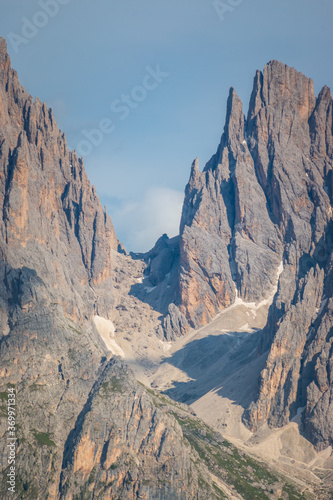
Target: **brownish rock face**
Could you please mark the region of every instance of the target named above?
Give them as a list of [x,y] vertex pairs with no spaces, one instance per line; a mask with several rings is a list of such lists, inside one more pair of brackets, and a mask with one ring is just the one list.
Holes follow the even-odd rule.
[[[143,388],[134,383],[129,378],[125,367],[111,361],[106,367],[98,382],[93,388],[88,398],[89,410],[82,413],[80,423],[69,437],[65,447],[67,451],[64,456],[63,469],[60,486],[61,493],[60,498],[71,499],[77,495],[91,492],[98,498],[159,498],[201,498],[197,485],[197,471],[191,459],[191,450],[189,445],[179,445],[183,438],[180,426],[176,424],[173,417],[160,410]],[[189,482],[188,477],[194,478]]]

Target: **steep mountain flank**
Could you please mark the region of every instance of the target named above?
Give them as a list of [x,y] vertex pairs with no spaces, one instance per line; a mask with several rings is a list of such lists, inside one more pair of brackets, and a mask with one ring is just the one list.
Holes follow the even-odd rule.
[[[0,38],[0,233],[0,333],[2,399],[5,404],[8,384],[15,385],[17,393],[17,498],[30,497],[54,497],[58,489],[57,478],[60,474],[62,446],[75,421],[81,402],[85,400],[100,368],[101,360],[106,359],[108,351],[90,320],[97,314],[108,316],[114,301],[111,274],[111,253],[117,243],[111,220],[103,210],[94,189],[90,185],[81,160],[67,148],[65,136],[58,129],[51,110],[37,99],[33,100],[19,84],[16,73],[11,68],[5,41]],[[2,470],[8,469],[6,441],[1,439],[1,460]],[[1,435],[6,436],[6,411],[2,410]],[[2,497],[7,489],[6,482],[2,487]],[[39,475],[39,470],[44,470],[44,476]]]
[[[303,419],[307,436],[321,447],[332,443],[333,435],[329,424],[333,416],[333,406],[328,403],[332,389],[329,366],[333,320],[332,315],[332,191],[331,186],[333,158],[332,117],[332,99],[328,88],[324,87],[316,100],[314,96],[312,81],[293,70],[274,61],[265,68],[263,75],[256,75],[248,118],[248,132],[254,140],[250,144],[251,152],[255,160],[258,178],[266,194],[267,201],[284,242],[283,271],[281,275],[278,290],[264,334],[262,350],[270,345],[270,351],[265,370],[262,372],[258,400],[250,409],[250,424],[255,427],[263,419],[274,425],[282,425],[295,415],[298,407],[306,406]],[[321,360],[315,360],[314,350],[318,354],[318,336],[321,340]],[[325,384],[319,374],[327,372]],[[268,140],[265,146],[262,141],[267,133]]]
[[271,294],[278,275],[278,286],[257,353],[269,352],[266,366],[261,375],[258,396],[247,414],[247,424],[254,429],[266,422],[273,426],[285,425],[296,413],[297,408],[306,406],[303,422],[306,435],[320,447],[332,444],[332,357],[332,179],[333,149],[332,98],[328,88],[324,87],[316,99],[312,80],[277,61],[271,61],[255,77],[247,119],[243,114],[241,102],[234,89],[230,90],[227,106],[226,125],[217,151],[200,173],[197,160],[193,163],[189,182],[186,188],[179,237],[180,258],[173,302],[164,321],[164,335],[169,338],[206,324],[219,312],[239,299],[259,304]]
[[[0,204],[2,208],[0,223],[1,238],[0,249],[2,260],[1,272],[4,277],[9,273],[9,268],[18,269],[27,268],[35,270],[55,302],[59,300],[66,313],[75,321],[85,316],[90,317],[94,312],[103,314],[103,299],[95,300],[100,294],[95,294],[93,288],[103,286],[108,290],[107,309],[112,303],[112,288],[110,276],[111,262],[111,249],[116,248],[117,242],[111,220],[101,207],[95,189],[91,187],[82,162],[75,153],[68,150],[65,135],[57,128],[52,111],[36,98],[35,102],[19,84],[16,73],[11,68],[4,41],[0,41],[0,121],[1,125],[0,148]],[[4,304],[2,320],[5,329],[9,312]]]

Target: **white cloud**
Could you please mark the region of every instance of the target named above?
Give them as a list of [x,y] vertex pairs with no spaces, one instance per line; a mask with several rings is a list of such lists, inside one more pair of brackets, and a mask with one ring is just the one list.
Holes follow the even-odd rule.
[[128,251],[140,252],[144,252],[153,247],[156,241],[163,233],[167,233],[169,237],[173,237],[179,233],[179,227],[182,205],[184,196],[183,192],[161,187],[150,187],[144,194],[142,200],[126,200],[120,208],[110,209],[110,214],[113,220],[118,237],[123,243]]

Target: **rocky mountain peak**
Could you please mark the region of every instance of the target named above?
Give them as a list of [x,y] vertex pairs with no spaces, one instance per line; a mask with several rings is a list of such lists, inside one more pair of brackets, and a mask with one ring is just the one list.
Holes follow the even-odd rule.
[[[5,39],[1,37],[0,38],[0,82],[4,81],[8,81],[6,76],[11,69],[11,63],[10,58],[7,52],[7,44]],[[13,69],[12,72],[13,76],[17,78],[16,73]]]
[[[241,102],[234,90],[230,90],[227,107],[226,124],[218,150],[205,167],[206,177],[195,184],[189,182],[184,203],[183,213],[188,215],[181,238],[181,311],[192,325],[199,326],[206,317],[212,318],[213,304],[217,313],[226,297],[226,290],[232,302],[234,291],[245,301],[258,303],[270,295],[278,279],[277,293],[262,336],[261,353],[269,351],[266,369],[262,372],[258,401],[251,406],[248,421],[253,429],[265,422],[274,425],[285,425],[294,415],[297,407],[306,406],[309,420],[305,419],[307,432],[312,429],[310,439],[327,444],[332,440],[331,432],[323,426],[323,421],[331,419],[332,407],[327,405],[331,389],[327,383],[307,385],[315,370],[329,370],[329,355],[315,368],[315,355],[326,334],[330,338],[332,321],[330,301],[331,290],[329,286],[332,264],[332,168],[333,164],[332,129],[332,97],[328,87],[324,87],[316,99],[312,79],[278,61],[271,61],[255,75],[247,122],[244,121]],[[187,288],[195,289],[196,297],[202,297],[195,316]],[[246,141],[243,134],[246,129]]]
[[7,58],[8,57],[7,50],[7,45],[6,40],[2,37],[0,37],[0,65],[2,65]]
[[192,161],[190,176],[190,180],[194,180],[198,178],[198,175],[200,175],[199,165],[199,161],[197,157],[196,158],[193,162]]
[[227,102],[226,122],[224,132],[226,136],[226,140],[230,142],[233,140],[241,142],[244,140],[244,118],[242,101],[238,96],[234,88],[230,87],[229,96]]
[[[225,126],[218,149],[201,172],[196,158],[186,188],[179,236],[169,239],[165,233],[146,255],[119,255],[113,226],[85,172],[83,160],[68,148],[64,134],[58,128],[51,109],[38,99],[33,99],[19,84],[1,38],[0,43],[0,334],[2,401],[9,384],[16,386],[21,408],[17,416],[17,498],[149,498],[215,498],[205,463],[212,467],[214,455],[229,480],[232,469],[243,471],[232,482],[242,498],[250,491],[259,470],[267,494],[267,476],[224,442],[222,452],[218,439],[183,407],[171,403],[157,392],[138,384],[126,364],[131,364],[143,381],[154,386],[150,375],[161,360],[159,380],[187,402],[209,395],[219,398],[225,394],[248,427],[255,432],[262,426],[284,426],[298,413],[303,432],[319,449],[333,444],[333,341],[332,140],[332,98],[326,86],[315,99],[312,80],[275,60],[256,73],[247,121],[244,117],[242,103],[232,87],[229,93]],[[208,406],[204,401],[206,416],[212,407],[224,432],[230,406]],[[7,474],[6,440],[1,440],[0,457]],[[287,497],[278,484],[269,497]],[[188,333],[191,328],[199,329],[177,343],[165,343]],[[179,380],[175,385],[168,377],[168,366]],[[9,422],[3,418],[0,435],[5,435]],[[0,483],[0,496],[5,497],[6,484]],[[242,436],[251,432],[242,426]]]
[[318,100],[326,100],[331,101],[332,99],[331,91],[329,87],[326,85],[324,85],[324,86],[321,90],[318,96]]
[[186,188],[180,229],[178,283],[172,306],[165,321],[167,338],[172,337],[170,325],[178,325],[181,316],[182,328],[174,328],[175,335],[183,334],[191,327],[197,328],[210,322],[219,312],[240,299],[246,303],[264,304],[273,293],[274,298],[261,339],[259,354],[267,353],[267,366],[262,372],[257,401],[252,404],[246,421],[253,430],[266,421],[271,425],[284,425],[294,416],[297,408],[306,406],[309,418],[306,429],[312,428],[313,442],[332,443],[333,435],[321,422],[331,419],[333,407],[327,405],[332,390],[327,383],[309,384],[316,371],[330,371],[331,355],[322,356],[322,362],[316,361],[320,343],[324,343],[328,354],[331,343],[331,301],[332,247],[333,137],[332,97],[328,87],[324,87],[316,99],[312,79],[278,61],[270,61],[262,71],[256,71],[247,120],[244,116],[241,101],[232,87],[229,92],[224,130],[217,150],[200,173],[196,162],[192,165],[190,179]]
[[316,99],[312,79],[308,78],[302,73],[276,60],[272,60],[264,67],[263,74],[259,71],[255,75],[248,115],[248,119],[252,120],[262,108],[270,107],[297,110],[302,120],[307,121],[312,113],[316,103]]

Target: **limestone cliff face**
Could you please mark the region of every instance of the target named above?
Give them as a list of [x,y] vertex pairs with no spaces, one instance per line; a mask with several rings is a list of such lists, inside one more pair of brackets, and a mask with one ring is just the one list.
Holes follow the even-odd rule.
[[230,89],[225,128],[217,151],[200,173],[197,160],[193,163],[189,182],[186,188],[180,230],[180,258],[174,303],[164,322],[165,336],[170,337],[173,324],[180,315],[185,326],[182,331],[174,329],[175,335],[206,323],[238,297],[247,302],[259,302],[269,296],[278,277],[278,288],[262,338],[261,352],[268,352],[267,365],[261,376],[257,401],[252,404],[247,416],[247,423],[254,429],[266,421],[271,425],[284,425],[295,414],[298,407],[306,406],[304,425],[308,436],[316,443],[330,443],[333,438],[332,429],[323,422],[332,419],[331,387],[332,285],[332,168],[333,164],[332,99],[329,89],[325,86],[316,99],[312,79],[277,61],[271,61],[255,76],[247,119],[243,114],[241,102],[234,90]]
[[[249,463],[225,445],[185,409],[137,383],[127,365],[112,355],[106,333],[100,334],[93,319],[96,315],[104,325],[112,317],[116,294],[113,286],[112,263],[118,243],[111,223],[86,175],[82,160],[67,148],[65,136],[58,129],[51,111],[37,99],[33,100],[19,84],[6,51],[5,41],[0,38],[0,275],[0,461],[3,477],[0,483],[0,498],[7,497],[6,475],[8,471],[6,393],[9,384],[15,385],[17,397],[16,492],[13,498],[59,499],[90,498],[204,500],[224,496],[214,482],[219,474],[218,485],[233,484],[238,492],[243,490]],[[239,296],[246,301],[261,301],[273,290],[280,269],[277,291],[262,338],[261,351],[267,353],[267,362],[261,376],[257,400],[251,405],[246,418],[252,429],[264,422],[277,426],[287,422],[300,406],[304,406],[304,431],[319,447],[332,442],[332,382],[333,378],[332,323],[332,181],[332,98],[325,87],[316,100],[310,79],[277,62],[271,62],[255,79],[248,118],[244,117],[241,103],[234,90],[230,91],[225,128],[217,151],[201,173],[195,161],[186,193],[179,236],[170,240],[164,235],[145,257],[151,286],[138,282],[131,292],[165,316],[159,331],[169,339],[205,323]],[[118,314],[129,314],[131,322],[123,322],[135,330],[137,309],[128,312],[124,305]],[[244,466],[241,476],[232,477],[233,470]],[[118,269],[118,282],[126,271]]]
[[[261,375],[260,387],[257,402],[252,405],[249,412],[251,425],[255,427],[263,421],[267,421],[272,425],[282,425],[295,415],[298,407],[307,406],[303,417],[307,436],[319,446],[331,443],[333,438],[332,432],[322,421],[331,421],[333,408],[326,402],[331,390],[330,385],[320,385],[314,371],[326,371],[329,366],[329,354],[323,355],[321,362],[314,359],[314,344],[318,355],[318,335],[322,340],[324,353],[330,348],[332,330],[332,315],[329,306],[332,295],[331,281],[332,239],[332,197],[331,182],[333,161],[332,138],[332,99],[328,88],[324,87],[316,100],[313,90],[313,83],[303,75],[277,62],[273,62],[266,67],[263,74],[256,74],[248,119],[249,133],[252,137],[251,152],[255,160],[258,179],[264,190],[276,225],[279,229],[284,246],[283,264],[284,269],[281,275],[278,290],[264,333],[262,350],[270,349],[266,368]],[[314,413],[320,408],[321,415],[315,420]]]
[[6,49],[5,41],[1,38],[0,46],[0,204],[2,208],[0,223],[1,242],[0,249],[2,260],[16,270],[23,266],[36,270],[51,294],[62,298],[62,307],[75,320],[85,315],[91,315],[96,307],[94,293],[87,285],[97,287],[102,284],[108,288],[112,297],[112,286],[110,278],[111,249],[116,249],[117,242],[111,219],[102,208],[94,188],[90,185],[82,161],[75,153],[68,150],[65,135],[59,131],[51,110],[37,99],[33,100],[19,84],[16,73],[11,68]]
[[332,101],[328,88],[324,88],[316,101],[312,81],[297,71],[273,60],[265,68],[263,73],[256,72],[247,121],[244,116],[241,101],[232,88],[229,95],[225,128],[217,152],[200,173],[197,161],[193,164],[189,183],[186,188],[181,224],[180,308],[193,326],[205,323],[222,308],[233,302],[236,294],[246,301],[259,301],[265,297],[275,282],[276,272],[288,244],[296,245],[298,255],[313,253],[324,232],[331,217],[330,208],[332,137],[331,129]]

